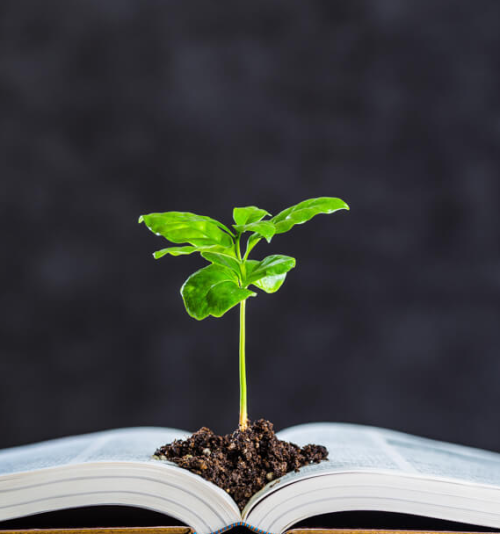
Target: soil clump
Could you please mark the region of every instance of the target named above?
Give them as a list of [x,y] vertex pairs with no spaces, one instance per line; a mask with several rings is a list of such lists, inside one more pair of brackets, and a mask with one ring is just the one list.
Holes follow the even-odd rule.
[[155,453],[155,457],[161,460],[168,460],[199,475],[223,489],[234,499],[241,511],[252,496],[268,483],[292,471],[298,471],[301,467],[327,459],[329,451],[322,445],[307,445],[302,448],[292,443],[279,440],[276,436],[271,422],[261,419],[252,423],[243,431],[239,429],[224,436],[215,435],[210,429],[203,427],[185,440],[177,440],[161,447]]

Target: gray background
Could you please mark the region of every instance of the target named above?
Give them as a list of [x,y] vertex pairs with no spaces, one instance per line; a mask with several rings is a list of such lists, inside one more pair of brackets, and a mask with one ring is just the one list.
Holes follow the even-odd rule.
[[299,263],[277,295],[261,295],[248,303],[249,416],[270,418],[278,428],[309,421],[347,421],[388,427],[427,436],[500,450],[500,322],[500,31],[500,2],[443,0],[305,1],[68,0],[36,2],[14,0],[0,2],[0,447],[116,427],[154,424],[194,430],[204,425],[223,433],[236,428],[238,413],[238,315],[236,309],[220,319],[192,320],[185,311],[178,291],[186,277],[205,263],[198,257],[152,259],[151,253],[165,244],[136,223],[138,215],[152,211],[189,210],[231,222],[232,206],[252,204],[277,212],[306,198],[325,195],[342,197],[352,210],[318,218],[256,249],[256,258],[275,252],[295,256]]

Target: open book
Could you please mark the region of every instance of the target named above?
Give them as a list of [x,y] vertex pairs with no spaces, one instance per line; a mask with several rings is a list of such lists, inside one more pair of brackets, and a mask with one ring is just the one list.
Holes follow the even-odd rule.
[[308,466],[271,482],[252,498],[242,513],[226,492],[198,476],[171,463],[152,459],[151,454],[159,445],[187,437],[187,433],[179,430],[155,428],[131,428],[60,439],[0,451],[0,521],[55,510],[87,506],[113,504],[142,507],[162,512],[180,520],[200,534],[224,530],[236,525],[245,525],[254,530],[279,534],[297,522],[312,516],[339,511],[364,510],[406,513],[496,528],[500,528],[500,454],[435,441],[372,427],[336,423],[317,423],[293,427],[278,433],[278,437],[302,446],[311,443],[324,444],[329,450],[329,461]]

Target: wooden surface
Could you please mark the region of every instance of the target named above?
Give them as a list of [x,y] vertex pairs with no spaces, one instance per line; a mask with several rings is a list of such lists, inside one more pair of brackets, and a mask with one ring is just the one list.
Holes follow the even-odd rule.
[[[311,529],[291,529],[285,534],[449,534],[485,534],[484,532],[476,533],[473,531],[446,531],[424,530],[398,530],[396,529],[392,530],[370,529],[327,529],[313,528]],[[494,531],[491,531],[492,534],[499,534]]]

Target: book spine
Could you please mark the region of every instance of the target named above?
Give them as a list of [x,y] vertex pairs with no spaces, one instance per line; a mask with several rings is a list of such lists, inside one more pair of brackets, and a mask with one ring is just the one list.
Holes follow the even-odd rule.
[[[271,533],[261,529],[259,529],[250,524],[243,521],[239,521],[241,522],[236,522],[226,526],[218,530],[212,532],[211,534],[221,534],[233,528],[234,527],[245,527],[249,529],[258,534],[273,534]],[[194,530],[192,534],[196,534],[198,533]]]

